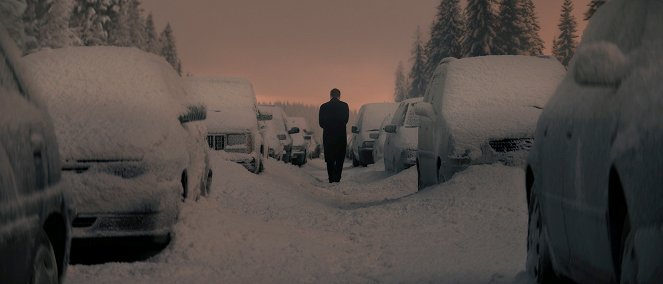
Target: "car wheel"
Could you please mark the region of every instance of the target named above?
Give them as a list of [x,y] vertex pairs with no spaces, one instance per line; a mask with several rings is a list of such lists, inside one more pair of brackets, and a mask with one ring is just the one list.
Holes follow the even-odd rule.
[[59,282],[58,269],[54,249],[43,229],[40,229],[37,239],[37,248],[33,260],[32,283],[51,283],[55,284]]
[[354,154],[352,158],[352,163],[353,167],[357,167],[361,164],[360,163],[354,156]]
[[631,231],[629,217],[626,215],[623,229],[622,242],[622,253],[621,264],[620,283],[624,284],[629,283],[638,283],[637,274],[637,257],[636,252],[634,248],[634,235]]
[[554,272],[550,260],[545,236],[543,232],[543,223],[540,204],[536,196],[533,192],[530,198],[528,225],[526,269],[535,278],[537,283],[554,283]]
[[184,202],[188,196],[188,177],[186,172],[183,172],[181,178],[182,192],[181,196],[182,198],[182,202]]
[[204,196],[209,196],[209,195],[211,191],[211,186],[213,175],[213,174],[212,170],[209,170],[207,175],[204,190]]
[[424,185],[422,180],[422,176],[420,170],[419,162],[417,160],[416,164],[417,172],[417,183],[418,191],[421,191],[423,189],[423,185]]

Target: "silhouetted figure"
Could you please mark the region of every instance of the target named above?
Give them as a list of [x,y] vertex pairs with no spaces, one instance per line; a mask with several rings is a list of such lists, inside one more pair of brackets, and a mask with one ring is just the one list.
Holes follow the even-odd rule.
[[346,127],[349,117],[349,109],[347,103],[340,100],[341,92],[335,88],[330,91],[330,101],[321,105],[319,113],[319,122],[320,126],[323,130],[323,143],[325,159],[327,166],[327,170],[329,179],[329,183],[336,182],[340,182],[344,162],[347,143],[346,136]]

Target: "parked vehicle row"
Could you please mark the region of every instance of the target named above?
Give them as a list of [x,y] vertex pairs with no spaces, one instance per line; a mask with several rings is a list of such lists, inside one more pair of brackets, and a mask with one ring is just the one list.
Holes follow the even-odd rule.
[[358,113],[357,120],[351,129],[353,134],[352,140],[349,146],[351,149],[351,157],[353,164],[355,167],[360,165],[364,167],[375,162],[373,155],[373,151],[376,139],[379,137],[380,127],[381,122],[396,109],[397,104],[393,103],[372,103],[368,104],[362,105]]

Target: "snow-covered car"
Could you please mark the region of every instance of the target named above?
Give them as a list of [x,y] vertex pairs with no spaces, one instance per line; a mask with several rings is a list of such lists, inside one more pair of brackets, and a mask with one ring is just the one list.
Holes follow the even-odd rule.
[[418,140],[419,118],[415,113],[415,104],[422,101],[424,98],[413,98],[401,102],[393,117],[389,124],[384,127],[386,134],[384,145],[384,154],[383,158],[386,171],[395,172],[399,172],[416,164],[416,159]]
[[307,163],[307,160],[311,136],[306,133],[308,126],[306,119],[302,117],[289,117],[287,121],[288,131],[292,139],[291,156],[291,163],[294,165],[301,166]]
[[529,212],[527,268],[541,283],[557,276],[569,278],[578,283],[661,283],[663,279],[663,168],[663,121],[661,115],[663,108],[663,7],[659,1],[629,0],[612,0],[606,2],[591,19],[569,68],[568,73],[543,111],[537,126],[535,145],[528,158],[526,174],[526,190]]
[[207,141],[210,149],[223,153],[225,159],[241,164],[248,170],[257,174],[263,171],[262,153],[264,152],[261,135],[259,131],[257,102],[252,84],[246,79],[225,77],[214,78],[194,77],[187,77],[190,92],[202,99],[207,108],[207,116],[206,123],[208,132]]
[[353,166],[359,166],[360,165],[364,167],[375,162],[373,155],[373,149],[375,141],[378,138],[380,129],[380,124],[387,115],[394,112],[398,104],[394,103],[370,103],[362,105],[359,111],[356,123],[352,126],[351,131],[354,135],[351,147],[353,152]]
[[380,124],[378,137],[374,145],[373,152],[373,156],[375,161],[377,162],[383,159],[385,142],[386,140],[387,134],[385,131],[385,126],[386,126],[390,123],[392,119],[393,113],[390,113],[390,114],[386,116]]
[[[200,106],[186,106],[184,100],[187,93],[181,78],[163,58],[134,48],[108,47],[71,47],[37,52],[23,58],[39,88],[44,91],[45,103],[52,117],[59,142],[64,184],[72,190],[74,203],[78,213],[73,222],[73,237],[80,245],[107,238],[146,239],[159,243],[167,242],[179,212],[180,203],[191,193],[203,194],[206,188],[203,183],[209,176],[205,153],[204,138],[191,136],[196,131],[189,128],[193,122],[204,118],[204,108]],[[189,151],[200,151],[196,155]]]
[[62,183],[57,141],[52,123],[31,80],[24,71],[19,61],[19,51],[2,26],[0,26],[0,283],[56,283],[63,282],[68,263],[71,240],[71,219],[74,213],[71,207],[71,198]]
[[288,133],[286,122],[287,116],[281,107],[270,105],[258,105],[259,112],[267,118],[260,122],[262,130],[265,132],[265,143],[268,156],[278,160],[282,160],[287,159],[289,162],[290,150],[291,152],[292,139]]
[[442,61],[435,71],[423,100],[415,105],[415,112],[420,118],[417,153],[418,189],[449,180],[453,174],[473,164],[488,164],[500,161],[506,164],[524,164],[525,157],[532,144],[537,120],[543,107],[555,90],[565,73],[564,67],[554,58],[529,56],[485,56],[459,59],[448,58]]

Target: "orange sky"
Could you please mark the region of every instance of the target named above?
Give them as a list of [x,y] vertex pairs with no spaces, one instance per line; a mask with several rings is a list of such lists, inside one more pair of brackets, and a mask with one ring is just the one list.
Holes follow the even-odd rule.
[[[328,99],[329,90],[334,87],[341,89],[343,100],[348,102],[352,108],[358,109],[363,103],[392,101],[394,71],[399,61],[408,62],[414,34],[417,26],[421,26],[423,32],[428,33],[439,0],[219,0],[143,0],[143,7],[146,12],[153,12],[157,26],[160,30],[167,21],[172,23],[175,33],[178,50],[185,72],[195,75],[244,77],[252,81],[260,101],[290,100],[319,105]],[[548,49],[556,32],[562,0],[534,0],[541,27],[541,36],[546,42]],[[589,0],[575,0],[574,7],[580,31],[584,30],[585,22],[581,19]]]

